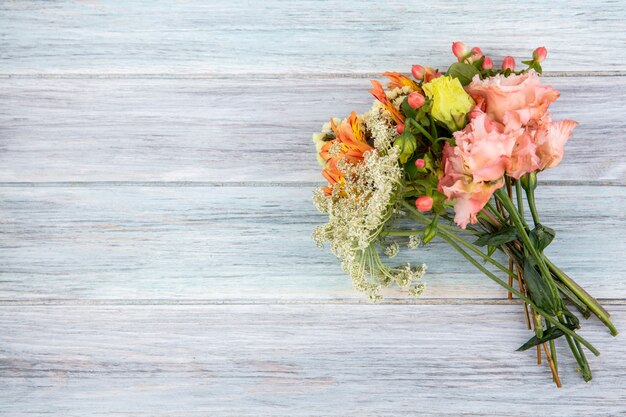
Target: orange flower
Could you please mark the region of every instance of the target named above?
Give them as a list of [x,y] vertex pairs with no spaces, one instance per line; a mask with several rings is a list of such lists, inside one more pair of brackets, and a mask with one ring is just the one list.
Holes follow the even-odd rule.
[[389,100],[382,86],[379,81],[374,80],[370,80],[374,88],[370,92],[378,101],[382,103],[389,112],[393,120],[398,124],[404,124],[405,118],[402,114]]
[[336,138],[324,144],[319,155],[327,162],[322,173],[324,177],[328,180],[330,187],[323,187],[324,192],[329,196],[332,191],[332,187],[337,183],[341,183],[345,180],[343,174],[339,169],[337,164],[340,160],[344,159],[352,163],[359,163],[363,161],[365,153],[374,149],[367,142],[360,121],[357,116],[353,111],[348,119],[338,126],[331,118],[331,126]]
[[389,78],[389,82],[387,86],[389,89],[396,88],[402,88],[406,86],[410,87],[411,91],[420,91],[418,85],[411,79],[398,72],[386,72],[382,74]]

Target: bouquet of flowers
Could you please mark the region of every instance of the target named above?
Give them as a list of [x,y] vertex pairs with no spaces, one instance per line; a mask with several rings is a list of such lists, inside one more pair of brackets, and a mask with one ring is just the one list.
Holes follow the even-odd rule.
[[[541,81],[541,64],[548,53],[544,47],[537,48],[522,70],[516,71],[514,57],[506,56],[500,70],[494,68],[493,61],[477,47],[470,50],[461,42],[454,42],[452,50],[458,60],[443,73],[431,67],[412,66],[411,77],[395,72],[383,73],[389,80],[386,89],[375,80],[371,92],[376,99],[371,109],[363,115],[351,114],[345,119],[332,118],[313,138],[327,185],[315,191],[314,201],[319,211],[328,215],[328,222],[316,228],[312,236],[320,247],[327,243],[357,287],[375,301],[380,299],[380,287],[396,285],[406,289],[410,295],[419,296],[424,290],[422,279],[427,266],[393,265],[385,258],[393,258],[403,245],[412,250],[438,237],[453,247],[471,264],[523,302],[528,328],[535,333],[518,350],[536,349],[539,364],[543,350],[557,386],[561,386],[554,340],[564,336],[585,382],[592,378],[584,347],[597,356],[597,349],[577,333],[581,322],[571,309],[576,308],[585,319],[595,314],[607,327],[612,335],[618,335],[609,314],[599,303],[542,253],[555,237],[555,231],[541,223],[535,202],[538,174],[561,163],[565,145],[577,123],[572,120],[552,120],[549,107],[559,96],[559,91]],[[508,258],[508,266],[501,263],[496,251]]]

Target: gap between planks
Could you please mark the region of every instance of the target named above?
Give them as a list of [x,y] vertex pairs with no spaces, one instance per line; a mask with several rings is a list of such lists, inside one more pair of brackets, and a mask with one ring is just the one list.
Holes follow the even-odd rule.
[[[72,73],[68,74],[56,73],[10,73],[0,74],[0,79],[240,79],[258,78],[267,79],[323,79],[346,78],[379,78],[383,73],[371,72],[312,73],[303,72],[271,73],[247,73],[240,73]],[[607,77],[626,76],[626,71],[545,71],[542,76],[549,77]]]
[[[208,187],[293,187],[297,188],[304,187],[317,187],[323,185],[322,182],[310,181],[209,181],[60,181],[48,182],[44,181],[30,182],[10,182],[0,182],[0,188],[22,187],[45,188],[70,188],[127,187]],[[626,186],[626,181],[614,180],[589,181],[571,180],[540,180],[539,184],[546,186],[598,186],[621,187]]]
[[[217,305],[373,305],[499,305],[522,305],[521,301],[516,299],[512,300],[500,298],[467,299],[463,298],[440,298],[420,299],[398,298],[385,298],[382,302],[372,303],[364,299],[340,298],[332,299],[263,299],[259,300],[247,299],[124,299],[54,299],[28,300],[0,300],[0,307],[7,306],[87,306],[91,305],[100,306],[133,306],[188,305],[210,306]],[[599,302],[604,305],[626,305],[626,299],[617,299],[599,298]]]

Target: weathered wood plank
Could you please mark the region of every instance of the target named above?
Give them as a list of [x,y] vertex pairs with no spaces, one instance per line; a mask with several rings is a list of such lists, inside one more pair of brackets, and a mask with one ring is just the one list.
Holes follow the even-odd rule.
[[[611,338],[598,321],[586,322],[583,334],[602,351],[602,357],[589,357],[595,380],[586,385],[578,375],[564,343],[557,342],[563,389],[554,388],[547,365],[537,366],[532,352],[513,351],[529,337],[518,306],[378,306],[346,305],[240,306],[113,306],[1,307],[0,412],[7,415],[98,416],[357,416],[374,415],[467,416],[616,416],[626,414],[626,345],[623,340]],[[618,326],[626,328],[626,307],[618,306],[612,315]]]
[[[325,220],[311,205],[311,187],[158,187],[105,186],[99,187],[0,187],[0,260],[0,300],[45,299],[249,299],[325,299],[348,298],[362,300],[329,251],[317,249],[310,237],[311,229]],[[623,232],[626,221],[622,211],[626,187],[572,187],[540,186],[538,203],[543,223],[557,229],[557,239],[547,250],[554,260],[597,297],[626,298],[626,288],[620,278],[626,275]],[[394,261],[426,262],[429,266],[426,298],[501,298],[505,293],[441,242],[416,251],[407,251]],[[401,293],[391,292],[388,296],[399,297]]]
[[522,3],[485,4],[480,2],[431,0],[427,5],[397,0],[385,2],[328,1],[322,2],[312,0],[293,2],[276,0],[252,2],[246,0],[186,1],[173,7],[170,1],[137,1],[77,2],[66,0],[55,2],[1,2],[0,7],[0,47],[3,73],[130,73],[339,72],[401,70],[415,63],[429,63],[435,66],[447,66],[451,60],[450,46],[453,41],[464,40],[470,45],[477,45],[498,58],[509,53],[525,59],[536,46],[546,45],[551,53],[546,68],[553,70],[626,70],[624,19],[626,15],[626,4],[618,1],[562,1],[548,2],[533,0]]
[[[367,111],[373,99],[368,92],[369,80],[360,78],[330,78],[298,79],[263,78],[248,80],[244,78],[218,79],[3,79],[0,94],[0,181],[294,181],[319,181],[321,177],[310,138],[331,115],[345,117],[352,110]],[[541,175],[545,179],[571,181],[626,181],[626,148],[615,143],[626,129],[626,77],[556,77],[545,80],[561,90],[562,96],[553,106],[556,118],[573,118],[581,122],[567,148],[567,153],[562,165]]]

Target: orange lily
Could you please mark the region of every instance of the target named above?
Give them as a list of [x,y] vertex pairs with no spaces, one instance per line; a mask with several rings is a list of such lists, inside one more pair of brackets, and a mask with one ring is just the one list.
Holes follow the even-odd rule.
[[[324,177],[328,180],[330,187],[323,187],[324,192],[329,196],[332,191],[332,187],[337,183],[341,183],[345,180],[343,174],[337,166],[338,161],[345,159],[353,163],[359,163],[363,161],[365,153],[374,149],[367,142],[360,121],[357,116],[353,111],[348,119],[338,126],[331,118],[331,126],[336,138],[324,144],[319,155],[327,162],[322,173]],[[340,151],[335,155],[331,155],[331,147],[338,141],[341,145]]]
[[402,88],[406,86],[410,87],[411,91],[420,91],[420,89],[416,83],[410,78],[400,73],[396,72],[386,72],[382,74],[389,78],[389,82],[387,86],[389,89],[396,88]]
[[404,124],[405,118],[399,110],[391,103],[387,97],[385,92],[380,82],[374,80],[370,80],[374,88],[370,92],[378,101],[382,103],[389,112],[393,120],[398,124]]

